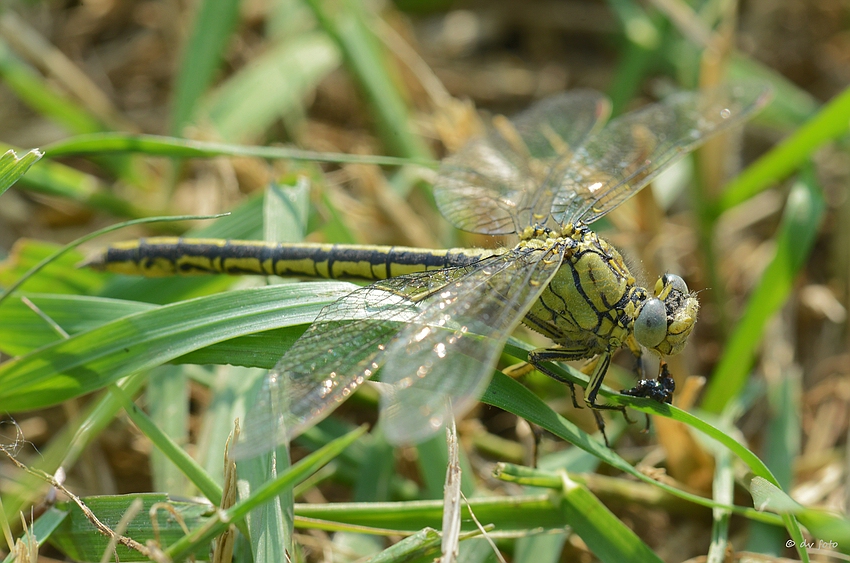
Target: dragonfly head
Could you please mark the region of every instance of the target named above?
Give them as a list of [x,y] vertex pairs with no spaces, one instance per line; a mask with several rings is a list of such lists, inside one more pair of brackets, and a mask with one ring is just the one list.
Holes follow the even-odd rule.
[[639,344],[664,356],[676,354],[683,349],[696,321],[699,305],[695,293],[691,293],[683,279],[677,275],[665,274],[658,279],[654,290],[655,296],[646,300],[640,309],[634,323],[634,335]]

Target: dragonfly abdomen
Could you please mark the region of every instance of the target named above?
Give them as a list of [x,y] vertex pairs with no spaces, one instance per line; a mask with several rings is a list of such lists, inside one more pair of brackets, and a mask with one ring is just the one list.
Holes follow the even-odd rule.
[[431,250],[405,247],[307,243],[271,243],[260,241],[248,241],[167,237],[153,237],[112,245],[100,255],[86,262],[86,266],[118,273],[152,277],[220,273],[236,275],[250,274],[312,277],[335,279],[355,279],[380,280],[404,274],[457,266],[465,266],[497,253],[496,250],[465,248]]

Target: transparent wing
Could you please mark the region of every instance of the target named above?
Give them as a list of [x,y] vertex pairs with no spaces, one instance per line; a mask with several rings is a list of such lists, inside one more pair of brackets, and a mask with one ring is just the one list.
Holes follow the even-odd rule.
[[297,435],[329,414],[359,386],[373,375],[381,363],[386,345],[406,324],[415,320],[421,312],[419,297],[444,285],[463,275],[463,267],[398,277],[360,288],[324,308],[304,334],[298,339],[266,377],[265,386],[256,405],[247,415],[241,441],[237,446],[236,456],[242,458],[264,452]]
[[[323,309],[317,319],[269,373],[257,405],[250,411],[235,456],[243,458],[259,454],[293,437],[329,414],[389,358],[389,365],[381,377],[390,384],[400,403],[397,408],[385,408],[394,419],[398,411],[416,410],[416,422],[430,419],[422,408],[450,396],[457,412],[468,407],[479,396],[490,377],[496,357],[508,335],[557,269],[560,260],[541,261],[553,253],[541,250],[527,252],[517,250],[491,257],[470,266],[401,276],[363,287]],[[403,426],[393,433],[398,443],[419,440],[425,436],[411,431],[411,417],[404,417]],[[428,390],[438,393],[440,398],[424,399],[416,396],[428,374]],[[432,346],[430,350],[393,358],[393,354],[418,346]],[[409,380],[411,389],[401,389]]]
[[547,249],[515,249],[506,254],[483,261],[459,278],[428,297],[422,314],[399,334],[387,348],[387,360],[381,370],[381,380],[388,385],[380,400],[384,431],[391,444],[419,443],[443,427],[451,410],[457,418],[466,413],[480,397],[490,380],[495,364],[507,338],[549,282],[561,264],[563,250],[560,246]]
[[[483,391],[505,339],[557,269],[560,260],[540,262],[551,251],[514,251],[491,257],[469,266],[401,276],[358,289],[324,309],[314,322],[267,376],[257,405],[248,413],[235,456],[243,458],[261,453],[297,435],[329,414],[360,385],[374,374],[386,359],[412,345],[442,344],[442,353],[436,360],[455,367],[434,368],[434,358],[422,353],[392,358],[384,379],[397,387],[404,378],[428,374],[430,383],[455,402],[456,410],[468,407]],[[409,409],[417,397],[397,390],[402,410]],[[478,363],[476,373],[470,373],[469,350]],[[416,435],[402,437],[399,442],[415,441]],[[448,373],[456,375],[458,379],[442,377]]]
[[464,230],[490,234],[509,234],[535,222],[534,215],[548,216],[554,194],[552,180],[563,174],[551,174],[560,162],[568,162],[572,151],[607,117],[609,105],[602,94],[587,90],[577,90],[544,99],[511,122],[497,116],[485,137],[474,138],[458,152],[443,160],[434,189],[435,198],[443,215],[457,227]]
[[667,167],[716,133],[741,123],[770,100],[770,86],[760,82],[737,82],[701,92],[685,92],[671,96],[660,103],[651,105],[613,120],[577,150],[569,166],[565,167],[552,207],[552,216],[560,224],[579,221],[589,224],[612,210],[636,193]]

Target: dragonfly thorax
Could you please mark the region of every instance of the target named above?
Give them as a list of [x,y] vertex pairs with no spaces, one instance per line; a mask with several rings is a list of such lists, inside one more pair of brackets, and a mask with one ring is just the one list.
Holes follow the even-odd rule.
[[521,235],[520,246],[535,248],[563,246],[563,261],[560,268],[523,320],[524,324],[546,336],[578,358],[589,358],[625,345],[633,335],[637,343],[661,355],[672,355],[682,350],[693,327],[699,306],[695,295],[689,293],[683,280],[679,276],[665,275],[657,281],[654,294],[636,284],[621,255],[616,249],[585,226],[568,224],[557,234],[547,229],[526,230]]

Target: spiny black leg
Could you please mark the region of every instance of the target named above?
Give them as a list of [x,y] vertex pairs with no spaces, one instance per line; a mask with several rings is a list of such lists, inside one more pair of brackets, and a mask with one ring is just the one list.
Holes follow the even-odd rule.
[[675,381],[670,374],[668,364],[662,360],[661,365],[661,372],[658,378],[665,392],[666,396],[665,402],[672,404],[672,397],[675,390]]
[[542,441],[543,435],[543,430],[538,426],[534,424],[530,424],[532,429],[534,437],[532,457],[532,468],[537,468],[537,466],[539,455],[539,448]]
[[[606,446],[610,447],[605,430],[605,424],[603,416],[599,411],[604,410],[613,410],[621,412],[628,423],[634,423],[627,415],[625,406],[609,404],[598,404],[596,400],[611,359],[611,351],[606,351],[598,356],[596,363],[590,376],[590,381],[585,393],[585,402],[592,410],[599,429],[603,436]],[[572,354],[567,350],[555,349],[539,349],[529,352],[529,363],[546,375],[569,386],[573,403],[576,408],[581,408],[576,400],[575,387],[572,382],[554,372],[543,365],[543,361],[565,361],[582,359],[584,352]]]
[[578,409],[579,409],[583,408],[578,404],[576,397],[576,392],[574,383],[571,381],[567,381],[566,383],[570,389],[571,399],[574,407]]
[[553,371],[547,368],[543,363],[545,361],[555,361],[572,359],[557,354],[557,350],[534,350],[529,353],[528,363],[545,375],[557,381],[565,384],[569,387],[573,406],[578,409],[583,408],[577,403],[575,386],[574,382],[565,378]]
[[643,363],[641,355],[635,355],[635,364],[634,371],[637,376],[637,379],[640,380],[644,379],[644,375],[645,375]]
[[607,370],[610,363],[610,355],[606,355],[600,357],[600,363],[596,368],[591,376],[590,386],[587,391],[585,402],[593,409],[600,410],[614,410],[622,412],[628,421],[628,418],[625,412],[625,407],[620,405],[604,404],[600,404],[596,402],[597,397],[604,379],[604,375]]
[[593,413],[596,420],[597,426],[599,430],[603,437],[606,447],[611,448],[605,430],[605,424],[604,419],[601,413],[597,410],[592,410]]

